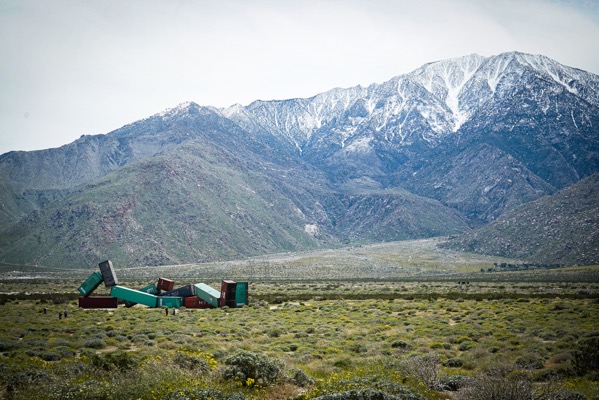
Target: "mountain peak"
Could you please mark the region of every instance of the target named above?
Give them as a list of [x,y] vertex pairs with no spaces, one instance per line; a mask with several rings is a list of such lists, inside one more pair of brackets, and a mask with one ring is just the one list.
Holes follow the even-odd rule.
[[183,113],[187,113],[193,110],[197,110],[201,107],[198,104],[192,101],[187,101],[174,106],[176,107],[169,108],[155,115],[158,115],[156,116],[169,117]]

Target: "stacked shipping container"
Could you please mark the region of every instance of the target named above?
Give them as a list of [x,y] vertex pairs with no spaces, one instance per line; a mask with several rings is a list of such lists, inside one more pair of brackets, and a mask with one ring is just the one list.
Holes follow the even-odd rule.
[[[100,272],[94,272],[82,283],[78,290],[81,295],[79,302],[80,308],[116,308],[119,300],[123,301],[128,308],[136,304],[141,304],[151,307],[167,307],[178,308],[184,306],[188,308],[239,307],[248,304],[248,282],[236,282],[229,280],[223,280],[221,284],[221,292],[203,283],[188,285],[175,289],[173,280],[160,277],[156,284],[152,283],[138,290],[132,289],[119,285],[115,271],[111,261],[107,260],[99,264]],[[106,287],[110,287],[110,296],[89,296],[100,285],[103,280]]]

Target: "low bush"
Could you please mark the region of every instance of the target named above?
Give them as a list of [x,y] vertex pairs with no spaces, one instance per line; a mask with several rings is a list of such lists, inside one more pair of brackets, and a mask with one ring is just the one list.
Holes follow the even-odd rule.
[[246,398],[241,394],[237,393],[233,394],[225,394],[217,390],[209,389],[202,389],[197,388],[193,389],[183,389],[185,390],[178,389],[174,390],[167,395],[163,400],[243,400]]
[[211,370],[208,362],[202,357],[196,354],[185,352],[180,351],[175,354],[173,361],[181,368],[191,371],[199,373],[205,373]]
[[291,371],[290,377],[290,381],[295,385],[300,387],[304,387],[313,385],[315,383],[314,379],[309,376],[301,369],[295,369]]
[[253,382],[266,385],[276,383],[282,377],[283,371],[283,365],[277,360],[272,360],[267,356],[263,354],[245,351],[242,351],[225,358],[223,362],[226,366],[223,372],[223,377],[227,379],[240,381],[243,385],[249,385],[248,382]]
[[331,394],[324,395],[311,400],[404,400],[405,398],[392,395],[385,392],[376,390],[368,389],[361,390],[353,390]]
[[451,391],[456,391],[465,386],[470,378],[462,375],[451,375],[442,377],[440,381],[440,385],[444,390]]
[[139,364],[139,361],[128,352],[118,351],[104,354],[94,354],[91,358],[92,365],[98,368],[109,371],[112,370],[131,370]]
[[529,400],[534,398],[532,382],[526,374],[514,372],[510,372],[510,369],[498,368],[492,368],[485,373],[481,374],[470,380],[456,393],[456,400]]
[[453,368],[458,368],[463,366],[464,364],[462,360],[460,359],[454,358],[452,358],[447,360],[442,364],[446,367]]
[[101,349],[106,347],[106,342],[102,339],[98,338],[94,338],[85,342],[83,346],[88,348],[97,349]]

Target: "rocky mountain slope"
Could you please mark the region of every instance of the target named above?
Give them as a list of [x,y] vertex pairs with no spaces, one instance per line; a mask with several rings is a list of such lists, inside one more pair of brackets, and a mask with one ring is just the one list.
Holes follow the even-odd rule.
[[517,53],[507,53],[485,58],[475,55],[431,63],[381,84],[328,91],[307,99],[263,101],[221,109],[186,103],[104,135],[86,136],[59,148],[33,152],[11,152],[0,156],[0,261],[51,265],[87,263],[105,257],[135,265],[198,261],[333,245],[349,242],[371,242],[453,234],[486,224],[519,206],[551,194],[599,171],[599,76],[560,64],[546,57]]
[[556,263],[590,265],[599,264],[599,174],[595,174],[573,185],[554,194],[519,207],[507,213],[488,225],[447,242],[445,246],[458,250],[482,253],[530,260],[534,262],[550,264]]
[[413,72],[367,88],[336,89],[307,99],[251,103],[247,108],[234,107],[225,114],[248,129],[268,130],[287,139],[301,157],[326,172],[333,182],[343,182],[366,175],[386,186],[401,186],[413,192],[454,206],[474,221],[487,223],[513,207],[567,186],[599,169],[599,77],[558,63],[545,57],[518,53],[506,53],[486,58],[475,55],[427,64]]

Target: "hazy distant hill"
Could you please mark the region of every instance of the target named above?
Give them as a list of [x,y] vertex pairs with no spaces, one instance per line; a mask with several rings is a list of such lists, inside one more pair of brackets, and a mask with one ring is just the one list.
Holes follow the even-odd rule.
[[[488,223],[524,204],[554,193],[599,170],[599,77],[540,56],[506,52],[494,57],[469,56],[431,63],[381,84],[328,91],[307,99],[264,101],[222,109],[186,103],[104,135],[86,136],[59,148],[30,152],[12,152],[0,155],[0,261],[52,265],[95,265],[98,259],[110,258],[117,262],[136,265],[199,261],[330,246],[351,242],[372,242],[457,234]],[[579,249],[573,246],[569,251],[573,256]]]
[[588,265],[599,264],[599,174],[593,175],[553,195],[529,203],[507,213],[488,225],[449,241],[446,245],[450,248],[480,253],[526,259],[538,263],[555,263]]

